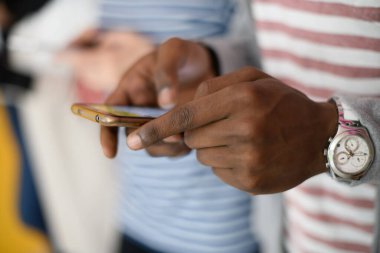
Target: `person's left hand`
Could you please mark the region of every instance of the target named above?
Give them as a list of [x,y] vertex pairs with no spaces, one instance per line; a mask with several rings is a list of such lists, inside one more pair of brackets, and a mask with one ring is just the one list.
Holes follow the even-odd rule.
[[199,86],[195,99],[146,124],[129,135],[127,141],[130,148],[137,150],[147,147],[166,137],[185,132],[185,144],[197,151],[197,157],[200,162],[213,168],[214,173],[227,183],[240,189],[255,194],[282,192],[299,184],[308,178],[326,171],[323,152],[329,138],[335,134],[337,123],[337,117],[336,106],[331,103],[316,103],[300,92],[269,76],[253,68],[245,68],[241,70],[228,75],[208,80]]

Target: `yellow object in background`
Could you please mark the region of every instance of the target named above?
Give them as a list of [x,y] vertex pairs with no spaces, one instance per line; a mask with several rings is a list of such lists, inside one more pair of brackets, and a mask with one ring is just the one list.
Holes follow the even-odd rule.
[[19,147],[10,122],[6,107],[0,105],[0,253],[45,253],[50,252],[50,249],[48,241],[45,235],[39,231],[29,227],[21,221],[18,205],[20,186],[21,166],[21,160]]

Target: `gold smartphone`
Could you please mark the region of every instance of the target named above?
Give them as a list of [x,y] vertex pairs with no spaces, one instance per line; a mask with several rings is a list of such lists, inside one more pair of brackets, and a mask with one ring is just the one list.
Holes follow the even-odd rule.
[[71,109],[73,113],[79,116],[105,126],[114,127],[122,127],[137,128],[151,120],[158,117],[167,111],[162,109],[156,108],[146,107],[124,106],[111,106],[100,104],[89,104],[77,103],[72,105]]

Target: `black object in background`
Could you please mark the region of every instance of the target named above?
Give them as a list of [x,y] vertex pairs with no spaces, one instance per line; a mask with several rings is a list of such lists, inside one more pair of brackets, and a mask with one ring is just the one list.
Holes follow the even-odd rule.
[[11,18],[11,23],[9,27],[3,27],[0,29],[2,32],[1,36],[3,41],[2,46],[0,53],[0,87],[4,85],[15,85],[24,88],[31,88],[32,78],[28,75],[23,73],[19,73],[11,69],[9,65],[8,56],[7,46],[8,36],[14,24],[19,21],[23,18],[37,11],[46,3],[50,0],[0,0],[0,3],[4,4],[10,14]]
[[9,12],[10,12],[12,18],[12,23],[16,23],[17,22],[26,16],[33,13],[37,11],[46,3],[50,0],[0,0],[6,7]]

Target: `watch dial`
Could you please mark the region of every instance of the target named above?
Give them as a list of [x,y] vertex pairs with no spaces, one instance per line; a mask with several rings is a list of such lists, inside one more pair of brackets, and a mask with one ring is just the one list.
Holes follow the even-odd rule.
[[341,139],[337,144],[334,151],[334,161],[337,168],[341,171],[345,173],[351,174],[355,174],[359,173],[367,167],[370,160],[369,157],[369,148],[366,141],[362,137],[358,136],[354,136],[350,135],[352,136],[347,136]]

